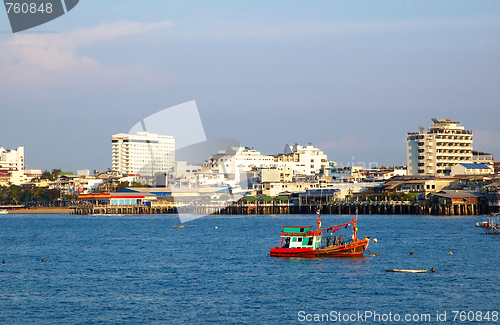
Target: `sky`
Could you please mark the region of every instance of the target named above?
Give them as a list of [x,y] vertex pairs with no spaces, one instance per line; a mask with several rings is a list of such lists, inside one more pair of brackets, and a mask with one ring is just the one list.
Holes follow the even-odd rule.
[[111,167],[111,135],[125,133],[140,120],[166,108],[195,100],[207,138],[231,138],[264,154],[280,154],[286,144],[312,145],[319,148],[340,165],[402,165],[406,163],[406,133],[429,127],[433,118],[449,118],[474,131],[474,149],[500,155],[500,1],[294,1],[289,0],[219,1],[81,0],[74,9],[57,19],[29,30],[13,34],[5,11],[0,10],[0,147],[11,149],[24,146],[26,169],[76,171],[81,169],[106,170]]

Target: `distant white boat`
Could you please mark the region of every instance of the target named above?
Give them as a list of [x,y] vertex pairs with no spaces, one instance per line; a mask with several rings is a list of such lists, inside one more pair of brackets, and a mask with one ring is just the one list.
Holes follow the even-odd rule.
[[[385,271],[388,272],[392,272],[409,273],[425,273],[430,271],[428,270],[414,270],[396,269],[389,269]],[[431,271],[433,272],[432,269]]]
[[0,214],[8,214],[8,211],[5,209],[0,209]]

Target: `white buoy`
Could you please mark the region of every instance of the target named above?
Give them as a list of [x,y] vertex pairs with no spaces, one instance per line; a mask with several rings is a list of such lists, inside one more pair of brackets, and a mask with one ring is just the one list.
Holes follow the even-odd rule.
[[214,229],[218,229],[217,225],[216,227],[215,225]]
[[377,243],[377,239],[375,238],[373,239],[374,243]]

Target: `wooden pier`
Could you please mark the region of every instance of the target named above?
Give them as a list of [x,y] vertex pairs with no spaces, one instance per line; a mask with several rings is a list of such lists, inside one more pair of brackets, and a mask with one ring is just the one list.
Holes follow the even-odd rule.
[[174,205],[176,204],[157,206],[129,205],[123,206],[119,205],[75,206],[70,206],[70,214],[81,215],[106,214],[167,214],[184,213],[202,215],[257,215],[280,214],[313,214],[319,210],[321,214],[339,214],[392,215],[412,214],[417,215],[481,215],[499,212],[497,207],[491,207],[485,204],[437,204],[406,202],[363,202],[359,203],[345,202],[338,202],[331,204],[304,204],[296,205],[292,203],[274,202],[238,202],[232,205],[208,204],[194,204]]

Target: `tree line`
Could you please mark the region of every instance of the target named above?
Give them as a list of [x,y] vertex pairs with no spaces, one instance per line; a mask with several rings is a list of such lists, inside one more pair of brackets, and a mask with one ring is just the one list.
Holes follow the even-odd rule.
[[60,189],[51,189],[38,187],[30,188],[23,188],[20,186],[12,185],[9,187],[4,186],[0,187],[0,202],[4,204],[25,204],[31,202],[40,202],[55,203],[60,196]]
[[[55,188],[51,189],[43,187],[23,188],[17,185],[11,185],[9,186],[0,186],[0,202],[3,204],[25,204],[30,202],[45,203],[55,203],[61,195],[60,190]],[[34,178],[30,181],[34,182],[40,179],[45,179],[51,181],[57,180],[62,170],[60,169],[54,169],[50,171],[45,170],[39,178]]]

